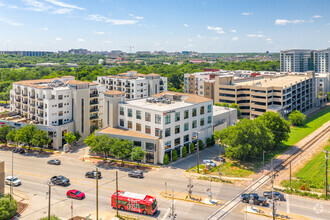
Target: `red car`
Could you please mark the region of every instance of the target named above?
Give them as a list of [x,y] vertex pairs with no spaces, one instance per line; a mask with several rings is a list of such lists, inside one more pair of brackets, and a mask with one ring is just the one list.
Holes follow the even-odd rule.
[[72,190],[67,191],[67,196],[68,198],[72,198],[81,200],[85,198],[85,194],[84,193],[74,189]]

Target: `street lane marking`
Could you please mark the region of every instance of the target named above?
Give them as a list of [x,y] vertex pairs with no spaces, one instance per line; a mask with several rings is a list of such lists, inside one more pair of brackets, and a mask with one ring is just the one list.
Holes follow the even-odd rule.
[[[162,219],[162,220],[166,220],[167,219],[169,214],[171,210],[171,208],[168,208],[165,214]],[[173,205],[175,204],[176,200],[174,200]]]
[[287,213],[290,213],[290,203],[289,194],[287,194],[287,196],[285,197],[287,197],[286,201],[287,205]]

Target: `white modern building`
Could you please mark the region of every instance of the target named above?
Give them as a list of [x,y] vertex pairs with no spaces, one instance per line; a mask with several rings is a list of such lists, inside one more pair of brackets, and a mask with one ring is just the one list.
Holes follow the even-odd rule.
[[315,72],[320,73],[329,73],[330,67],[330,48],[327,48],[329,49],[315,51],[314,54]]
[[289,50],[281,51],[280,54],[280,71],[283,72],[305,72],[310,70],[314,70],[314,51],[312,50],[299,50],[295,49],[293,50]]
[[121,91],[125,93],[125,98],[129,100],[144,98],[146,98],[152,95],[162,92],[167,91],[167,77],[162,77],[158,74],[146,74],[148,75],[138,73],[135,71],[129,71],[129,72],[116,75],[102,76],[97,77],[97,83],[105,85],[106,90],[114,90]]
[[315,75],[316,81],[317,91],[318,95],[321,91],[322,95],[322,96],[326,96],[329,91],[330,93],[330,73],[319,73]]

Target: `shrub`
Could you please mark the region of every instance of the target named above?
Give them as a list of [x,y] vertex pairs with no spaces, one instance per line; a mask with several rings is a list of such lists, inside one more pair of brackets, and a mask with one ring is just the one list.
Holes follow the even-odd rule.
[[211,139],[208,137],[206,140],[206,145],[207,147],[211,146]]
[[166,165],[169,163],[169,159],[168,154],[165,153],[163,164]]
[[[61,219],[55,216],[56,215],[51,215],[50,218],[50,220],[59,220]],[[40,218],[39,220],[48,220],[48,217],[42,217],[44,218]]]
[[195,146],[192,142],[190,145],[190,153],[194,153],[195,147]]
[[17,210],[17,203],[13,198],[10,202],[10,195],[5,195],[4,197],[0,198],[0,219],[11,219],[16,214]]
[[306,117],[306,115],[305,115],[299,111],[297,110],[295,110],[291,112],[288,118],[291,124],[296,126],[300,126],[304,125]]
[[183,145],[182,152],[182,157],[185,157],[187,154],[187,148],[184,146]]
[[173,149],[175,150],[172,150],[172,160],[175,161],[176,161],[178,157],[177,150]]
[[203,141],[201,140],[200,139],[198,143],[199,149],[200,150],[204,149],[203,148]]

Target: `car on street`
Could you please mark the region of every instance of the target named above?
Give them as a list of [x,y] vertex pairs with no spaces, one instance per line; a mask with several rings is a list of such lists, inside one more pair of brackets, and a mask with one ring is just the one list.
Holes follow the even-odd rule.
[[68,190],[67,193],[67,197],[70,198],[77,199],[81,200],[85,198],[85,194],[82,192],[78,190],[74,189],[72,190]]
[[52,159],[48,161],[47,160],[47,164],[56,165],[60,165],[61,163],[62,162],[58,159]]
[[141,171],[132,171],[128,173],[129,178],[130,177],[143,178],[143,172]]
[[248,203],[252,200],[254,205],[266,206],[268,205],[267,200],[266,198],[255,193],[252,193],[248,194],[242,194],[241,197],[242,202]]
[[226,162],[225,158],[218,156],[210,158],[215,161],[225,163]]
[[18,186],[21,185],[21,179],[20,181],[17,177],[13,176],[15,177],[9,176],[8,175],[5,179],[5,183],[8,185]]
[[52,184],[57,185],[66,186],[70,185],[70,180],[67,178],[63,176],[59,175],[57,176],[53,176],[50,180]]
[[[90,172],[86,172],[85,175],[86,178],[96,178],[96,171],[88,171]],[[101,173],[102,172],[98,171],[98,178],[101,178]]]
[[5,105],[4,108],[9,109],[10,107],[10,105]]
[[206,166],[210,165],[210,166],[214,167],[218,166],[211,160],[203,160],[203,162]]
[[16,148],[11,151],[14,153],[24,154],[25,152],[26,151],[22,148]]
[[[281,193],[276,191],[273,191],[273,193],[275,200],[285,201],[286,200],[284,196],[285,195]],[[269,199],[272,199],[272,191],[265,191],[263,194],[263,196]]]

